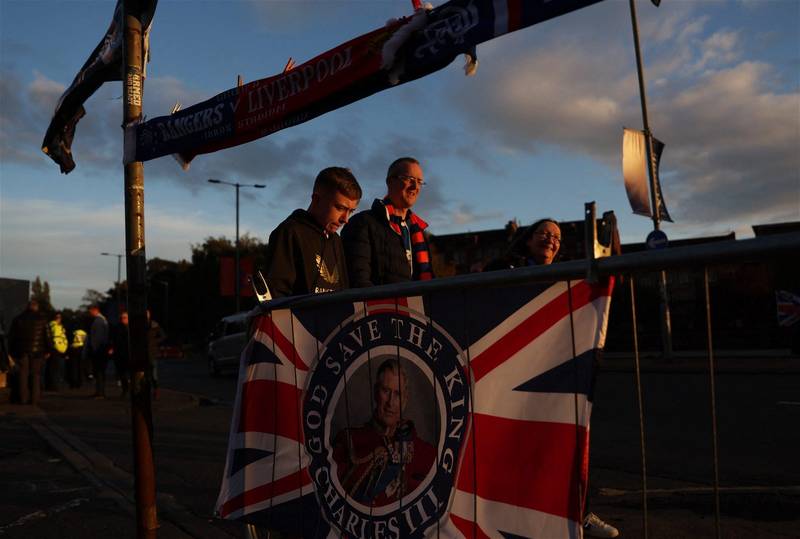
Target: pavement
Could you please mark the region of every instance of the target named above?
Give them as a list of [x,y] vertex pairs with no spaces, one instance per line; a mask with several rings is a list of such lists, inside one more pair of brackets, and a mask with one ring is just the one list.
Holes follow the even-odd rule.
[[[118,397],[119,389],[109,384],[107,400],[93,401],[91,388],[45,392],[38,407],[9,404],[0,396],[0,518],[0,536],[15,538],[126,538],[135,536],[129,402]],[[614,434],[608,426],[621,421],[612,406],[596,409],[592,431],[591,510],[621,529],[621,537],[682,538],[715,537],[714,493],[710,482],[683,456],[661,466],[657,454],[649,461],[647,509],[644,513],[637,450],[629,441],[638,438],[638,428]],[[152,406],[155,426],[154,447],[158,497],[159,537],[223,539],[246,536],[243,524],[219,520],[212,513],[224,463],[231,400],[164,388]],[[751,468],[765,467],[763,462],[741,457],[741,474],[725,471],[720,494],[721,538],[800,538],[800,470],[791,455],[797,446],[800,405],[781,408],[791,423],[774,441],[764,440],[763,445],[779,445],[784,452],[774,464],[774,473],[750,474]],[[717,371],[736,373],[735,380],[750,381],[749,372],[772,373],[783,383],[774,392],[800,402],[800,359],[788,357],[718,358]],[[643,358],[644,385],[661,401],[668,401],[673,389],[664,387],[661,373],[684,374],[691,380],[707,372],[707,362],[686,357],[667,364],[654,358]],[[169,369],[173,368],[174,386],[186,390],[186,379],[206,377],[201,359],[186,359],[167,364],[161,386],[169,385]],[[597,385],[610,393],[620,390],[615,378],[630,379],[631,362],[623,356],[606,360]],[[667,438],[650,437],[651,452],[662,448],[667,457],[676,452]],[[215,380],[228,395],[235,385],[235,376]],[[618,443],[628,445],[629,459],[623,462]],[[603,403],[612,401],[608,395],[599,395]],[[674,447],[691,444],[687,438]],[[706,452],[707,440],[699,444]],[[654,393],[661,386],[664,394]]]
[[[133,468],[131,455],[130,404],[119,396],[119,388],[109,384],[107,391],[108,399],[99,401],[92,398],[93,388],[44,393],[38,407],[0,403],[0,439],[4,440],[0,454],[0,476],[5,487],[0,492],[0,536],[26,538],[69,538],[136,537]],[[204,467],[196,472],[198,483],[177,489],[169,483],[175,480],[170,469],[170,461],[175,458],[190,462],[198,456],[189,446],[176,451],[163,451],[163,444],[175,444],[169,424],[201,408],[204,399],[182,392],[162,389],[153,405],[155,429],[154,445],[157,473],[158,536],[169,539],[198,538],[226,539],[243,536],[243,525],[217,519],[211,514],[224,463],[224,441],[220,442],[211,472]],[[184,495],[186,489],[199,494],[201,501]],[[180,492],[184,503],[180,503],[173,492]],[[158,432],[159,422],[167,432]]]

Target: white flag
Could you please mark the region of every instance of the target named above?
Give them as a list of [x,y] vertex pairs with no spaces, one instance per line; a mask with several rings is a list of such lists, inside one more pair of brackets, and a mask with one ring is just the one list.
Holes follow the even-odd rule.
[[[623,177],[628,198],[634,214],[652,217],[648,185],[647,151],[644,132],[625,128],[623,139],[622,161]],[[662,142],[653,137],[653,154],[655,174],[656,199],[659,209],[660,220],[672,222],[664,201],[658,174],[661,155],[664,147]]]

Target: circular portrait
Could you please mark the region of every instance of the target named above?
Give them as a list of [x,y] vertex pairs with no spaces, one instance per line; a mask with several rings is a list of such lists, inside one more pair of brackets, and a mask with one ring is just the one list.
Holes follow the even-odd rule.
[[432,374],[424,363],[401,352],[400,354],[372,356],[353,368],[336,404],[330,430],[330,446],[332,450],[332,464],[341,487],[351,500],[370,507],[386,506],[413,495],[418,487],[425,486],[435,473],[436,449],[441,430],[441,391],[435,392]]

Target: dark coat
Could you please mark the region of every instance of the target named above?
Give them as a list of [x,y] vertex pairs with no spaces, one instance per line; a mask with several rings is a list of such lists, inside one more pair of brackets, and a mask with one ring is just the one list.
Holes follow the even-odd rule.
[[267,264],[266,279],[273,298],[339,290],[349,288],[349,283],[341,237],[334,233],[327,234],[307,210],[297,209],[270,234],[267,250]]
[[160,345],[166,338],[166,334],[158,323],[154,320],[150,320],[147,327],[147,340],[148,360],[152,365],[158,358]]
[[342,236],[350,279],[351,287],[366,287],[384,284],[403,282],[412,280],[412,273],[402,237],[392,230],[386,216],[386,210],[380,200],[376,199],[370,209],[356,214],[342,230]]
[[120,323],[112,327],[112,343],[115,359],[127,362],[129,357],[129,339],[128,326]]
[[16,358],[25,355],[43,355],[48,352],[50,348],[49,343],[50,343],[48,322],[45,316],[40,312],[26,309],[12,321],[9,333],[10,335],[9,350],[12,357]]

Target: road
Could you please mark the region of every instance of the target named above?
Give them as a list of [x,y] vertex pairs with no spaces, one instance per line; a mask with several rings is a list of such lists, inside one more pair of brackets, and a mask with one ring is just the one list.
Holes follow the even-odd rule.
[[[721,496],[723,537],[797,537],[800,531],[800,461],[795,457],[800,435],[800,369],[793,373],[720,373],[716,378],[719,443],[720,484],[726,488]],[[190,512],[206,531],[194,536],[242,537],[242,525],[216,520],[212,514],[224,465],[228,433],[237,381],[235,373],[211,378],[201,357],[160,362],[161,400],[154,402],[154,447],[158,492]],[[649,500],[650,537],[714,537],[713,499],[709,490],[713,476],[709,387],[707,374],[674,370],[643,374],[646,427],[648,489],[655,489]],[[598,376],[592,422],[590,500],[592,510],[621,527],[624,537],[644,536],[641,506],[641,468],[637,403],[632,371],[603,371]],[[90,388],[45,395],[41,407],[50,421],[96,452],[95,459],[108,459],[116,477],[130,478],[132,472],[129,403],[113,397],[106,401],[90,400]],[[6,472],[19,483],[27,473],[49,465],[54,490],[78,493],[52,500],[52,508],[80,500],[82,508],[110,501],[95,492],[63,462],[51,461],[53,455],[40,447],[21,464],[20,473]],[[64,519],[68,511],[36,519],[37,512],[20,507],[7,515],[1,510],[0,535],[29,538],[29,516],[43,529]],[[29,435],[22,424],[4,422],[4,436]],[[100,521],[81,537],[104,537]],[[8,492],[0,497],[0,507],[21,497]],[[46,489],[28,479],[25,488]],[[162,537],[181,536],[172,534],[164,527]],[[120,515],[121,522],[130,523],[130,516]]]

